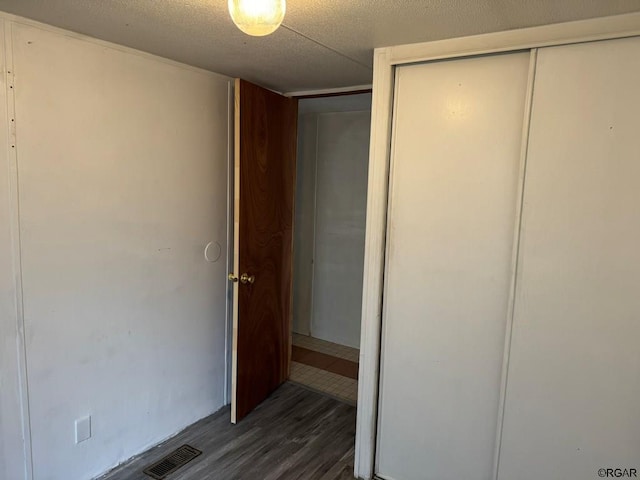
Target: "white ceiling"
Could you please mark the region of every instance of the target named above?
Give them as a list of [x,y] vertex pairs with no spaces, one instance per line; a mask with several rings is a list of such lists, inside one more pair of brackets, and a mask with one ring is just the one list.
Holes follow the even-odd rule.
[[288,0],[284,26],[268,37],[255,38],[244,35],[233,25],[227,11],[227,0],[0,0],[0,10],[15,14],[231,76],[244,78],[282,92],[324,89],[369,84],[372,80],[372,50],[376,47],[435,40],[546,24],[640,11],[640,0],[297,0]]

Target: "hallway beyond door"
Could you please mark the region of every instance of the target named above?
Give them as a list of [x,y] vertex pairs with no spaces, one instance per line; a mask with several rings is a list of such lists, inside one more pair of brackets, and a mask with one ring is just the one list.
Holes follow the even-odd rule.
[[357,400],[357,385],[359,350],[357,349],[294,333],[293,340],[290,380],[335,397],[350,404],[355,405]]

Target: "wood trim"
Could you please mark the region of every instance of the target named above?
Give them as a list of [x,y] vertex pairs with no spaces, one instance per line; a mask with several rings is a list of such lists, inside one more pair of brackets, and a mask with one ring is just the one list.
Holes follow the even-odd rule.
[[372,119],[364,269],[358,407],[356,430],[355,473],[358,477],[370,480],[374,477],[379,372],[380,368],[380,339],[382,319],[383,288],[388,199],[393,89],[395,70],[397,66],[433,60],[530,49],[541,47],[636,36],[640,35],[640,12],[629,14],[508,31],[454,39],[375,49],[374,56]]
[[372,93],[372,87],[367,89],[363,89],[350,91],[331,93],[323,93],[303,95],[293,95],[293,98],[302,99],[324,98],[329,97],[336,97],[353,95],[369,93]]
[[345,87],[312,90],[300,91],[295,91],[283,93],[284,96],[301,98],[305,97],[310,98],[314,96],[336,96],[342,94],[347,95],[364,91],[370,91],[372,87],[371,83],[366,85],[360,85]]
[[358,363],[329,354],[296,345],[292,345],[291,352],[291,361],[310,366],[323,371],[330,372],[343,377],[357,380],[358,370]]

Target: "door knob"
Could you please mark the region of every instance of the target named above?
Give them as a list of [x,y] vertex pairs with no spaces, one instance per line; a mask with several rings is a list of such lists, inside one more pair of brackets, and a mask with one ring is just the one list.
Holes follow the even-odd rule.
[[243,273],[240,278],[240,282],[244,284],[248,284],[246,283],[253,284],[255,281],[255,276],[253,275],[248,275],[247,273]]
[[252,275],[251,276],[246,273],[244,273],[239,277],[232,273],[228,274],[228,279],[236,284],[239,280],[242,284],[253,284],[255,281],[255,277],[256,276]]

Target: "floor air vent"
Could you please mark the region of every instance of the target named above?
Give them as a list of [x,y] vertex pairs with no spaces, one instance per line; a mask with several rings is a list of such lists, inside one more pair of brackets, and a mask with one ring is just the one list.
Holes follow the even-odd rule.
[[157,462],[143,470],[143,473],[157,480],[165,479],[168,475],[179,469],[198,456],[202,454],[202,452],[188,445],[183,445]]

